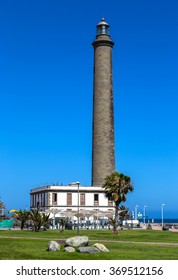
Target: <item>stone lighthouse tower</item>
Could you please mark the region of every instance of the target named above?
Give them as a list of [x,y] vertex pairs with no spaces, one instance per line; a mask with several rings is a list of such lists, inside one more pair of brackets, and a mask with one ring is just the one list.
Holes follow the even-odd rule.
[[102,17],[102,21],[98,23],[97,28],[96,39],[92,44],[94,48],[94,78],[93,101],[93,113],[92,154],[92,186],[102,186],[107,175],[110,175],[115,169],[114,137],[114,122],[113,99],[113,91],[112,68],[112,49],[114,42],[110,38],[109,26]]

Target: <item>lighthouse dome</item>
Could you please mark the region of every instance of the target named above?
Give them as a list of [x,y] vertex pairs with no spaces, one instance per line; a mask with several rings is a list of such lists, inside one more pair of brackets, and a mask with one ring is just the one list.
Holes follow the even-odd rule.
[[97,25],[97,36],[100,35],[110,35],[109,29],[109,25],[105,20],[103,17],[101,20]]

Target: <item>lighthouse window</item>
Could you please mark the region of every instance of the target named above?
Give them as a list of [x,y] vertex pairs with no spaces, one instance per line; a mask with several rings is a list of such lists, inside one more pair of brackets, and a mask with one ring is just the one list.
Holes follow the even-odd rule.
[[101,25],[102,26],[98,26],[97,29],[97,35],[105,34],[109,35],[109,26]]

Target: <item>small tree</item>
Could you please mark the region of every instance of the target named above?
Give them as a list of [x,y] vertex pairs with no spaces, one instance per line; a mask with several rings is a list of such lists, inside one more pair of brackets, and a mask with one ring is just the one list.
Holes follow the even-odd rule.
[[29,218],[30,216],[30,212],[26,210],[23,210],[19,209],[21,210],[16,210],[16,212],[14,214],[14,218],[21,222],[20,226],[21,230],[23,230],[26,222]]
[[49,218],[50,214],[40,213],[38,209],[33,209],[35,210],[31,210],[30,216],[33,223],[34,229],[35,231],[39,231],[43,225],[44,229],[46,229],[46,226],[49,222]]
[[114,225],[113,229],[113,233],[118,233],[118,229],[117,231],[118,226],[118,222],[119,214],[118,216],[119,207],[120,203],[126,201],[126,196],[128,192],[132,192],[133,191],[133,187],[131,182],[131,178],[130,177],[116,171],[110,175],[105,178],[105,181],[102,187],[105,189],[106,193],[106,197],[113,200],[115,204],[115,222],[112,222],[113,226]]

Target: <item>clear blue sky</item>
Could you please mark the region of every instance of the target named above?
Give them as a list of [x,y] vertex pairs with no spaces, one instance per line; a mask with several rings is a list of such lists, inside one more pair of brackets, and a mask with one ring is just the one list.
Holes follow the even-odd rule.
[[29,193],[31,188],[48,183],[60,183],[67,184],[72,181],[80,181],[82,185],[90,185],[91,179],[91,143],[92,121],[93,67],[93,48],[91,44],[95,37],[96,25],[103,16],[110,25],[111,37],[115,43],[113,50],[113,69],[115,113],[115,136],[116,166],[117,170],[131,176],[135,188],[134,193],[128,196],[126,205],[133,211],[136,204],[139,204],[138,211],[143,212],[143,206],[147,205],[146,212],[149,217],[161,217],[161,204],[165,202],[164,213],[165,217],[178,217],[178,52],[178,0],[121,0],[92,0],[88,1],[78,0],[47,0],[15,0],[1,0],[0,5],[0,163],[0,197],[5,203],[8,209],[29,207]]

